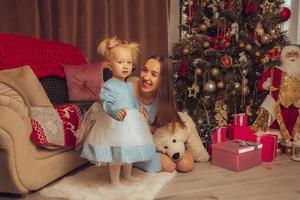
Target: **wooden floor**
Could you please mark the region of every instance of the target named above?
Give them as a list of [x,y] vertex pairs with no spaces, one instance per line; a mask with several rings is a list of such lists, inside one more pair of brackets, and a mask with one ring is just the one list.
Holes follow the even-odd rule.
[[[182,173],[177,173],[176,177],[163,188],[158,194],[155,199],[158,200],[282,200],[300,200],[300,162],[291,161],[287,155],[281,155],[277,159],[270,163],[264,163],[257,167],[241,172],[233,172],[228,170],[213,166],[209,163],[201,164],[197,164],[193,172],[184,174]],[[39,200],[53,200],[40,196],[38,192],[36,192],[26,197],[18,199]],[[3,197],[0,196],[0,200],[12,200],[17,198]]]

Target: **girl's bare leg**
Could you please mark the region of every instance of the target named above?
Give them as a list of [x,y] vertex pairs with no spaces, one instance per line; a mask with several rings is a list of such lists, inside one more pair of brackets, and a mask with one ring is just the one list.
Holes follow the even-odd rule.
[[132,173],[132,164],[126,164],[122,166],[123,175],[125,179],[131,181],[136,181],[141,179],[137,177],[133,177],[131,173]]
[[112,185],[121,185],[120,178],[120,176],[121,164],[111,163],[113,164],[109,164],[109,165],[110,181]]

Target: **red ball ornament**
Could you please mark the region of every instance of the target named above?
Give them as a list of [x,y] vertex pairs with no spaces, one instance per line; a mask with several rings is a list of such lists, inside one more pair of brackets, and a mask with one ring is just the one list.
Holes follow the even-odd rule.
[[289,8],[285,7],[284,6],[280,14],[281,20],[281,22],[285,22],[286,21],[290,18],[291,14],[291,12]]
[[231,67],[233,61],[232,57],[231,57],[227,55],[223,55],[225,56],[222,56],[220,62],[221,62],[221,66],[224,68],[228,68]]

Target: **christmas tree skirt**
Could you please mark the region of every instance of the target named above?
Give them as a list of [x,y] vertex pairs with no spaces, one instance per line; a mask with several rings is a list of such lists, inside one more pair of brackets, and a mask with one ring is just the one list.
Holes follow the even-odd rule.
[[73,175],[68,176],[64,178],[58,182],[50,185],[40,191],[41,195],[46,197],[53,198],[59,198],[73,200],[95,200],[93,199],[102,200],[152,200],[162,187],[175,176],[175,172],[173,173],[162,172],[158,173],[147,173],[135,168],[133,170],[133,176],[140,178],[142,180],[134,181],[126,181],[121,179],[122,186],[113,186],[109,184],[109,176],[107,167],[101,167],[91,166]]

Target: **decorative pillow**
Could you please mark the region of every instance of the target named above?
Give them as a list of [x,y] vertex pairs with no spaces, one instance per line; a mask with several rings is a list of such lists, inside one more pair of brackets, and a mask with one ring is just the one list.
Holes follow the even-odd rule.
[[5,70],[1,70],[0,73],[2,73],[6,76],[11,79],[23,90],[26,95],[31,106],[36,107],[53,107],[43,88],[38,79],[30,67],[30,66],[26,65],[22,67]]
[[46,148],[59,147],[75,147],[75,142],[76,140],[74,134],[78,128],[81,116],[79,108],[75,105],[70,104],[66,105],[57,106],[53,108],[41,107],[32,107],[32,122],[33,130],[31,134],[31,139],[35,144]]
[[104,62],[100,62],[98,63],[79,65],[63,65],[64,70],[68,88],[69,101],[73,101],[95,100],[99,99],[99,95],[100,89],[103,83],[103,69],[106,65],[106,63]]

